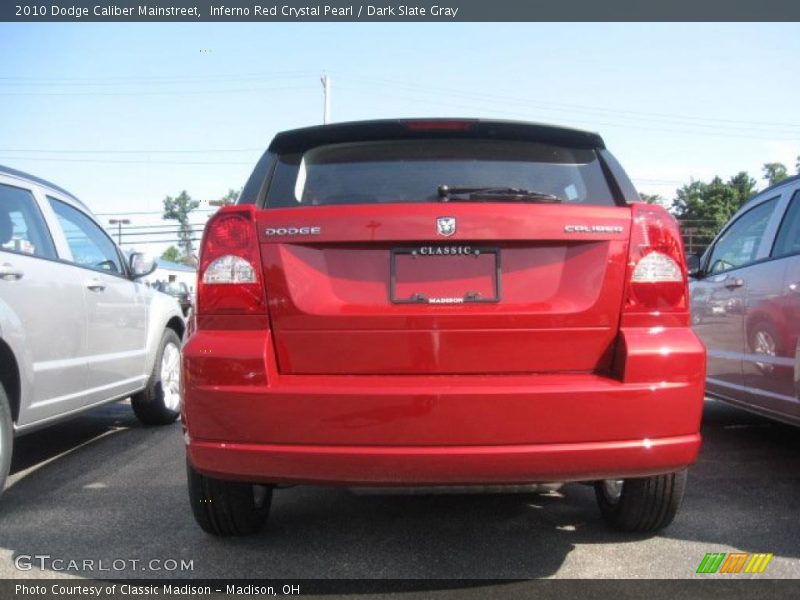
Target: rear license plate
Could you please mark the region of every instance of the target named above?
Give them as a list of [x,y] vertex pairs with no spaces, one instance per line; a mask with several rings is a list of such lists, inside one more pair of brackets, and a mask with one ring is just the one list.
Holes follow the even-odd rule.
[[393,304],[438,304],[495,303],[500,301],[500,284],[501,270],[499,248],[460,246],[423,246],[417,247],[392,249],[390,269],[390,299]]

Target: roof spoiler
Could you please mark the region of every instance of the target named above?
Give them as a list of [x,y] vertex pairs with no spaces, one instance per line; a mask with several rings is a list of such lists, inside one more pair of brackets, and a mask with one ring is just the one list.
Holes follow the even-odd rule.
[[473,119],[394,119],[347,122],[296,129],[278,133],[268,148],[275,153],[299,153],[322,145],[344,143],[392,140],[445,138],[468,139],[489,139],[536,142],[583,149],[601,149],[606,147],[599,134],[582,130],[518,121],[504,121]]

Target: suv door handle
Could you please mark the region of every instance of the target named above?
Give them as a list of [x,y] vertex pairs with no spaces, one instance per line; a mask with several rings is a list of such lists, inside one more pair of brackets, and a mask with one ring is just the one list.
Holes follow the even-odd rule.
[[789,291],[790,291],[794,293],[800,293],[800,283],[796,282],[795,283],[791,283],[788,287]]
[[740,278],[728,278],[725,283],[725,287],[729,289],[733,289],[741,287],[744,285],[744,280]]
[[8,263],[0,264],[0,279],[8,281],[20,280],[23,276],[23,271],[14,267],[14,266]]
[[86,282],[86,287],[90,290],[96,292],[101,292],[105,290],[106,286],[103,282],[98,279],[92,279]]

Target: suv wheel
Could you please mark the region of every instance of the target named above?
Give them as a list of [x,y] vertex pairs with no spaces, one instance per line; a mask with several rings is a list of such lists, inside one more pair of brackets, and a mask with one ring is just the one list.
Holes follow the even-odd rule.
[[208,533],[219,536],[239,536],[257,533],[262,529],[267,519],[271,504],[273,486],[262,485],[214,479],[198,473],[187,461],[187,471],[189,494],[193,515],[202,529]]
[[181,373],[180,354],[181,341],[175,331],[168,328],[163,333],[152,372],[146,388],[142,391],[131,396],[132,407],[138,419],[143,423],[149,425],[162,425],[174,422],[180,414],[180,377]]
[[9,474],[13,444],[13,431],[10,407],[6,393],[2,385],[0,385],[0,494],[2,494],[7,476]]
[[632,532],[653,532],[668,526],[673,520],[680,506],[684,493],[687,477],[686,469],[677,472],[655,476],[622,480],[603,480],[595,483],[595,493],[601,513],[608,524],[617,529]]

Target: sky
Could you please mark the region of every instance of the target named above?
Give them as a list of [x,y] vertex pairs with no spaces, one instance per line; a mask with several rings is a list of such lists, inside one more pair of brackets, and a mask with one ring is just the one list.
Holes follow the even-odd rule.
[[[202,223],[209,210],[207,202],[241,187],[276,131],[321,123],[323,114],[322,73],[330,75],[332,121],[393,117],[474,117],[528,120],[599,131],[641,191],[673,198],[675,189],[692,179],[727,178],[744,169],[760,181],[762,163],[783,161],[792,171],[800,151],[800,81],[795,74],[800,54],[800,25],[793,23],[696,24],[516,23],[179,23],[132,24],[84,23],[41,24],[1,23],[0,28],[0,163],[51,180],[81,198],[105,222],[110,218],[130,218],[128,230],[164,223],[160,218],[163,198],[185,189],[203,204],[193,220]],[[146,248],[160,253],[164,244],[153,243]],[[146,234],[135,239],[142,243],[156,239]]]

